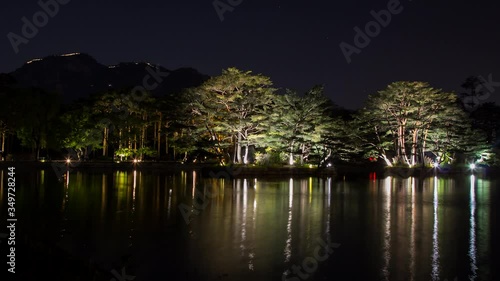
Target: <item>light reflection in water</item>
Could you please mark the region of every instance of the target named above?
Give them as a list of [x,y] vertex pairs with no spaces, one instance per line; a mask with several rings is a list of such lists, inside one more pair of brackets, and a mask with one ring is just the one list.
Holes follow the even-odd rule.
[[434,214],[433,236],[433,245],[432,266],[432,280],[435,281],[439,280],[439,252],[438,229],[438,181],[437,177],[434,177],[433,203],[434,209],[433,216]]
[[415,250],[415,221],[416,217],[415,212],[415,179],[413,176],[411,179],[411,224],[410,245],[410,280],[414,280],[415,274],[416,261]]
[[133,180],[132,199],[132,204],[131,221],[131,225],[129,237],[129,247],[132,247],[133,243],[132,241],[133,237],[134,229],[134,219],[136,210],[135,205],[136,207],[136,197],[137,177],[137,172],[138,171],[134,170],[133,175]]
[[244,179],[243,182],[243,218],[241,230],[241,243],[240,247],[241,249],[241,253],[242,257],[244,255],[245,247],[244,243],[246,240],[246,234],[247,206],[248,187],[248,183],[247,179]]
[[477,252],[476,245],[476,222],[475,217],[476,205],[475,182],[475,176],[471,174],[470,179],[470,237],[469,254],[471,270],[471,275],[469,276],[469,280],[475,280],[477,276],[477,263],[476,256]]
[[[255,237],[256,225],[256,221],[257,211],[256,213],[257,207],[257,201],[256,199],[257,195],[255,191],[254,194],[253,213],[252,221],[253,221],[252,231],[253,229],[253,237]],[[254,247],[251,252],[249,254],[250,261],[249,262],[249,269],[253,271],[255,270],[254,263],[253,261],[255,257]],[[257,179],[255,179],[254,185],[254,189],[256,189]]]
[[293,197],[293,180],[294,179],[290,178],[289,183],[289,208],[288,212],[287,231],[287,237],[286,244],[284,252],[285,256],[285,262],[289,262],[291,257],[291,253],[292,233],[292,217]]
[[103,220],[105,216],[106,205],[107,199],[106,201],[107,193],[107,178],[106,174],[103,173],[101,179],[101,211],[100,216],[101,214],[101,219]]
[[327,242],[329,242],[331,241],[330,234],[330,224],[331,210],[330,206],[331,202],[331,185],[332,179],[333,178],[329,177],[327,179],[327,212],[326,231],[326,236]]
[[192,173],[192,197],[194,200],[195,196],[195,192],[196,180],[196,173],[194,170]]
[[[194,264],[200,262],[218,264],[222,261],[227,263],[225,270],[231,274],[235,268],[262,274],[272,266],[274,271],[286,261],[286,265],[276,270],[280,271],[291,269],[292,262],[301,261],[316,246],[314,240],[320,236],[326,237],[325,241],[357,231],[354,227],[339,222],[346,211],[356,211],[357,205],[350,207],[347,203],[358,202],[358,194],[375,199],[366,207],[374,211],[366,222],[371,225],[371,232],[361,237],[368,237],[367,243],[376,254],[374,260],[358,257],[364,265],[374,262],[369,276],[376,275],[382,280],[392,280],[402,276],[407,280],[442,280],[457,268],[468,272],[470,280],[480,280],[491,268],[479,262],[491,256],[489,244],[485,242],[493,232],[488,228],[490,223],[489,200],[495,189],[474,176],[470,176],[459,193],[445,187],[449,180],[433,177],[421,182],[416,177],[405,180],[387,178],[363,183],[371,188],[353,188],[347,183],[330,178],[322,179],[312,178],[312,188],[316,195],[310,205],[311,192],[311,179],[301,180],[286,179],[279,182],[249,179],[239,181],[234,192],[228,182],[226,192],[238,194],[234,202],[231,197],[216,196],[205,211],[203,220],[199,219],[192,224],[209,234],[213,230],[232,243],[224,244],[230,251],[225,255],[216,254],[219,248],[213,247],[214,254],[199,260],[192,259]],[[157,225],[149,226],[149,214],[163,208],[152,207],[158,193],[153,190],[163,181],[150,180],[149,175],[133,170],[123,176],[112,173],[97,175],[86,175],[81,183],[81,175],[65,173],[55,204],[63,207],[62,218],[70,221],[62,221],[57,225],[67,229],[57,233],[65,236],[65,242],[75,238],[66,234],[84,230],[85,226],[73,222],[86,216],[94,218],[111,211],[121,202],[126,202],[125,212],[119,213],[116,220],[109,221],[107,216],[102,216],[96,229],[102,237],[108,238],[109,222],[114,229],[125,229],[130,231],[120,231],[117,241],[126,248],[130,239],[134,247],[142,246],[135,233],[135,221],[153,232]],[[164,190],[168,197],[160,201],[168,210],[169,222],[176,222],[176,208],[183,199],[189,207],[192,194],[184,194],[183,180],[177,175]],[[196,177],[195,184],[208,183],[207,187],[216,194],[224,193],[224,179],[204,179],[200,174],[192,175]],[[212,223],[208,220],[220,221],[220,214],[230,205],[230,220],[224,217],[224,223]],[[84,200],[95,202],[92,206],[101,207],[101,211],[95,208],[81,209],[78,204]],[[452,232],[455,225],[461,226],[459,237],[447,237],[442,235]],[[186,240],[194,246],[217,238],[203,238],[197,240]],[[466,247],[455,252],[456,240]],[[266,216],[270,212],[276,212],[280,215],[270,219]],[[126,200],[114,200],[118,196],[123,199],[124,189],[128,195]],[[195,187],[195,198],[201,195],[199,187]],[[308,228],[312,228],[311,236],[304,237]],[[269,237],[274,238],[272,244],[264,240]],[[469,215],[469,227],[463,223]],[[69,191],[72,191],[72,200],[68,201]],[[192,184],[192,179],[187,179],[187,187]],[[469,198],[464,198],[466,191],[470,191]],[[454,216],[455,209],[461,209],[460,213]],[[102,183],[102,190],[94,189]],[[232,224],[230,228],[225,227],[226,222]],[[451,254],[462,252],[459,257]],[[0,180],[0,188],[6,185]],[[5,178],[0,170],[0,179]],[[45,180],[53,179],[48,174]],[[172,199],[175,190],[176,202]],[[278,230],[283,235],[274,235]],[[333,191],[340,195],[344,191],[337,199]],[[257,214],[260,221],[256,225]],[[462,208],[455,208],[458,203]]]
[[168,218],[170,218],[171,208],[172,193],[172,189],[169,189],[169,194],[168,205],[167,210],[168,208],[167,217]]
[[391,236],[391,195],[392,177],[387,177],[384,181],[385,203],[385,223],[386,221],[384,232],[384,262],[382,272],[385,280],[389,280],[390,273],[389,268],[391,256],[391,248],[390,244]]
[[66,226],[65,223],[67,220],[67,214],[66,210],[68,205],[69,197],[69,178],[70,174],[69,171],[66,171],[65,178],[66,176],[66,180],[64,186],[64,194],[65,194],[62,201],[62,207],[61,207],[63,215],[63,224],[62,224],[60,237],[63,238],[65,234],[66,230]]

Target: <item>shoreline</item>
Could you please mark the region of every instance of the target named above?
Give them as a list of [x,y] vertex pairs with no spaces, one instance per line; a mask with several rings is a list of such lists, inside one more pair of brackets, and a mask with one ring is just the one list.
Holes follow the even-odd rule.
[[161,162],[147,161],[135,163],[131,162],[76,162],[67,163],[63,161],[40,162],[36,161],[2,161],[0,164],[0,169],[5,169],[12,166],[23,169],[45,169],[69,171],[110,172],[111,171],[131,171],[136,170],[140,171],[167,172],[198,171],[205,177],[221,177],[232,178],[255,177],[307,177],[311,176],[322,177],[369,177],[371,173],[376,173],[378,177],[385,177],[390,176],[402,178],[413,177],[451,176],[458,175],[479,175],[492,177],[496,177],[500,176],[500,168],[493,167],[477,168],[473,171],[465,167],[434,168],[420,167],[413,168],[395,167],[383,167],[379,165],[337,165],[329,168],[286,166],[259,166],[243,165],[219,166],[209,163],[183,164],[178,162]]

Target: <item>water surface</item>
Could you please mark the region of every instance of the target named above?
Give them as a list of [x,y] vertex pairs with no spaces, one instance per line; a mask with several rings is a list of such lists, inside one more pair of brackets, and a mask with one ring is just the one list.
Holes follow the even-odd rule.
[[[63,181],[58,181],[53,170],[18,170],[16,191],[18,220],[17,237],[58,247],[77,261],[93,261],[103,271],[124,272],[138,280],[375,280],[493,280],[499,277],[498,210],[499,199],[498,182],[469,175],[452,178],[400,179],[390,177],[379,178],[374,174],[361,178],[340,180],[333,178],[236,179],[232,180],[203,178],[196,172],[165,173],[141,171],[91,172],[68,172]],[[7,205],[6,171],[1,171],[0,216],[5,222]],[[32,270],[33,260],[19,258],[18,271]],[[325,253],[324,246],[329,244],[333,251]],[[68,267],[50,270],[69,271]],[[19,255],[30,255],[27,249]]]

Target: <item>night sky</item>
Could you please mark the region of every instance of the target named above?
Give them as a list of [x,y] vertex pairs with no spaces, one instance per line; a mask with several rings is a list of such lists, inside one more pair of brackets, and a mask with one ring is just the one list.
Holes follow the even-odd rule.
[[[208,75],[219,75],[222,69],[232,66],[271,77],[277,87],[292,88],[302,92],[317,84],[324,84],[328,96],[337,104],[353,109],[360,107],[367,95],[385,87],[389,83],[400,80],[418,80],[430,82],[432,86],[458,92],[462,83],[468,75],[491,76],[493,81],[500,81],[500,4],[496,1],[438,1],[406,0],[400,2],[400,13],[392,15],[390,23],[380,31],[360,53],[351,55],[351,64],[347,62],[339,46],[342,41],[354,46],[355,27],[365,28],[366,24],[374,19],[370,12],[385,9],[391,1],[341,1],[219,0],[224,4],[239,4],[223,14],[222,22],[214,7],[213,0],[173,1],[144,0],[140,1],[122,0],[66,0],[67,4],[59,5],[59,9],[27,44],[20,44],[16,55],[7,35],[10,31],[22,37],[23,16],[32,21],[35,12],[42,10],[37,1],[3,1],[0,13],[0,51],[1,57],[0,72],[11,72],[28,60],[54,54],[77,52],[87,53],[106,65],[130,61],[146,61],[172,69],[183,67],[193,67]],[[488,101],[500,102],[500,86],[496,86]]]

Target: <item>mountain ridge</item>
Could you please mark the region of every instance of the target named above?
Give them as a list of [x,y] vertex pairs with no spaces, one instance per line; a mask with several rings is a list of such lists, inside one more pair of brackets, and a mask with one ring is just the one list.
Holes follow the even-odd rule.
[[88,97],[93,94],[114,89],[133,88],[139,86],[149,89],[153,95],[158,96],[177,93],[185,88],[196,87],[211,77],[201,73],[193,68],[187,67],[170,70],[159,65],[154,65],[148,62],[122,62],[112,65],[103,65],[90,55],[85,53],[66,53],[68,54],[51,55],[41,58],[36,58],[25,62],[22,66],[8,74],[12,76],[20,87],[35,87],[58,93],[62,96],[65,103]]

